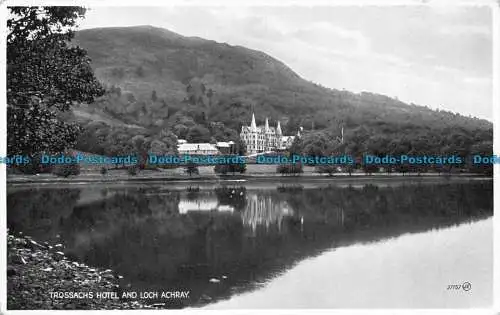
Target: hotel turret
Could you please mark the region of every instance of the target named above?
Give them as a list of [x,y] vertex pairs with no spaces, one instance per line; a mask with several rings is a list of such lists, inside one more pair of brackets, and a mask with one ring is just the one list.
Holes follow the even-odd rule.
[[293,143],[295,136],[283,136],[281,128],[280,121],[277,121],[276,127],[270,127],[268,118],[265,119],[265,126],[257,126],[254,113],[252,115],[250,126],[242,126],[240,137],[245,144],[247,153],[251,154],[274,151],[281,149],[285,149]]

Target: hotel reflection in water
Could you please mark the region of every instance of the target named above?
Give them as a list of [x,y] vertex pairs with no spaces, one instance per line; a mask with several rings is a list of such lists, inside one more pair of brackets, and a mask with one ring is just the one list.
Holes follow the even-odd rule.
[[277,200],[270,195],[263,195],[255,193],[241,192],[233,190],[229,195],[229,199],[238,197],[244,199],[244,205],[241,209],[237,209],[232,205],[222,204],[220,200],[214,194],[199,192],[195,198],[191,198],[186,194],[181,195],[178,206],[180,214],[189,215],[189,213],[205,213],[208,215],[239,215],[244,226],[248,228],[255,234],[258,229],[263,228],[267,231],[271,229],[276,229],[281,232],[283,225],[283,220],[287,217],[291,217],[295,214],[293,210],[286,201]]

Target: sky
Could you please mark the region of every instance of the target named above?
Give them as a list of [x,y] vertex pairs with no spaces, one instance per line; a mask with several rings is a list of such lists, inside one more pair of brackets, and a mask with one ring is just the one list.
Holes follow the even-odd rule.
[[286,64],[303,78],[327,87],[358,92],[365,91],[383,94],[408,102],[493,120],[492,95],[492,10],[487,6],[412,6],[263,6],[178,6],[156,7],[91,7],[79,28],[143,25],[150,25],[165,28],[185,36],[194,36],[263,51]]

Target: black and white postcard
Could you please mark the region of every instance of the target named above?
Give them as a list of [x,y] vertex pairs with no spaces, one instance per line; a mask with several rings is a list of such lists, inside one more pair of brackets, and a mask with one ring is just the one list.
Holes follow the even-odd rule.
[[494,172],[500,159],[493,150],[494,123],[498,105],[497,76],[498,5],[495,1],[465,2],[418,1],[379,3],[293,1],[289,2],[170,1],[137,3],[5,1],[0,5],[3,13],[2,60],[6,83],[2,87],[2,151],[0,159],[4,184],[2,221],[2,311],[23,310],[300,310],[414,310],[494,310]]

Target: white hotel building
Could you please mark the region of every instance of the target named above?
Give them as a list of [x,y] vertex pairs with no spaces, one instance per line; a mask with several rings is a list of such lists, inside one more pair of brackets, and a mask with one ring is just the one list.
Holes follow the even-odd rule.
[[[280,149],[285,149],[291,146],[296,136],[283,136],[279,120],[276,127],[270,127],[268,119],[267,117],[265,121],[265,126],[256,126],[255,115],[252,113],[252,120],[250,126],[242,126],[240,137],[242,141],[246,144],[246,150],[248,154],[250,154],[273,151]],[[297,134],[300,138],[300,132],[302,129],[301,127]]]

